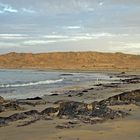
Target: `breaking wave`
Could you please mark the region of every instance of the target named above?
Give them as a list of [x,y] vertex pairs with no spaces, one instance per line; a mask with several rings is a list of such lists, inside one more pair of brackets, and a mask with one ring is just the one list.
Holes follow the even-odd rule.
[[4,88],[15,87],[24,87],[29,86],[42,85],[49,84],[58,83],[63,81],[63,79],[60,79],[56,80],[47,80],[43,81],[31,82],[27,83],[13,84],[4,84],[0,85],[0,88]]

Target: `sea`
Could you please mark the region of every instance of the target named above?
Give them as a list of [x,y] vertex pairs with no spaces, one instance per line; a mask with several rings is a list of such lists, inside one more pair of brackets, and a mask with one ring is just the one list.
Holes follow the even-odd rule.
[[0,96],[4,97],[6,99],[24,99],[28,98],[41,97],[44,95],[50,95],[55,91],[58,89],[63,88],[68,86],[72,86],[81,85],[88,82],[93,82],[93,84],[97,82],[98,81],[109,81],[113,80],[109,75],[101,73],[80,73],[72,72],[52,71],[48,71],[30,70],[4,69],[0,69]]

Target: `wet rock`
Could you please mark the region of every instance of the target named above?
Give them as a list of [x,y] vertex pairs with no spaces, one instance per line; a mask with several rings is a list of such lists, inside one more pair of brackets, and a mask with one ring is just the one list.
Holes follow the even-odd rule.
[[73,76],[73,74],[60,74],[60,76]]
[[81,92],[88,92],[88,90],[84,90]]
[[2,127],[8,125],[8,122],[4,119],[1,117],[0,118],[0,127]]
[[42,100],[42,98],[40,97],[37,97],[33,98],[28,98],[25,100]]
[[120,74],[125,74],[125,72],[121,72]]
[[0,113],[4,111],[5,111],[5,107],[2,105],[0,105]]
[[46,103],[46,101],[45,101],[41,99],[42,100],[17,100],[16,102],[20,105],[27,105],[32,106],[41,105],[45,105]]
[[69,93],[68,97],[72,97],[71,93],[70,95]]
[[118,88],[120,84],[121,83],[112,83],[108,84],[104,84],[103,87],[107,87],[108,88],[109,87],[114,88]]
[[84,93],[82,92],[81,92],[76,95],[80,97],[84,95]]
[[43,114],[50,116],[57,116],[57,115],[59,112],[59,108],[56,108],[51,107],[47,108],[40,113],[43,115],[45,115]]
[[30,116],[28,115],[32,116],[35,115],[33,116],[37,115],[41,115],[40,114],[37,110],[32,110],[24,112],[23,111],[24,114]]
[[60,103],[58,116],[62,116],[63,115],[68,116],[73,118],[77,116],[78,115],[83,115],[81,114],[85,115],[88,115],[89,114],[87,106],[88,105],[80,102],[69,101],[64,102]]
[[1,122],[1,120],[7,122],[11,122],[19,120],[22,120],[29,117],[29,116],[34,117],[38,116],[39,115],[41,114],[36,110],[30,110],[30,111],[18,113],[16,113],[8,117],[1,117],[0,120]]
[[12,101],[5,101],[4,103],[0,104],[0,112],[2,112],[8,110],[23,110],[23,108],[19,106],[16,102]]
[[116,105],[131,104],[138,104],[136,103],[140,102],[140,90],[139,89],[137,90],[133,90],[133,91],[121,93],[121,94],[110,97],[107,99],[100,102],[100,104],[112,105]]
[[49,96],[58,96],[60,94],[54,93],[56,94],[52,94]]
[[[93,124],[97,123],[102,122],[109,119],[122,118],[128,115],[130,115],[129,114],[119,110],[113,110],[107,106],[109,106],[114,105],[136,103],[140,103],[140,90],[133,90],[135,91],[125,92],[118,95],[113,96],[105,100],[100,101],[98,102],[96,101],[90,104],[88,104],[81,102],[72,101],[60,100],[54,103],[59,105],[59,107],[53,108],[55,107],[50,107],[45,109],[41,112],[36,111],[38,110],[34,110],[18,113],[14,114],[8,117],[1,117],[0,120],[0,125],[4,125],[9,123],[10,122],[25,119],[30,117],[34,119],[30,122],[26,123],[28,124],[32,124],[30,123],[35,122],[33,120],[37,118],[40,119],[44,119],[44,121],[46,117],[50,117],[51,119],[55,117],[63,118],[68,119],[76,119],[81,121],[85,123],[89,123]],[[57,128],[61,129],[65,128],[69,128],[73,127],[74,123],[73,122],[69,122],[69,123],[61,125],[58,125]]]
[[94,90],[94,88],[90,88],[87,90]]
[[4,98],[0,96],[0,103],[1,105],[4,101]]
[[129,115],[125,113],[120,111],[115,111],[111,109],[104,104],[100,104],[99,102],[94,102],[91,104],[87,104],[79,102],[69,101],[66,102],[64,102],[60,104],[58,116],[60,117],[63,116],[68,116],[70,118],[78,118],[82,116],[83,117],[87,116],[92,117],[97,117],[107,119],[112,119],[120,117],[125,117],[123,116]]
[[94,86],[102,86],[104,84],[97,84]]
[[129,115],[127,113],[120,111],[115,111],[111,109],[105,105],[96,105],[92,111],[91,117],[92,116],[93,117],[97,117],[107,119],[112,119],[127,116],[125,115]]
[[139,77],[135,77],[133,78],[125,79],[121,80],[122,82],[127,84],[131,84],[134,83],[132,84],[140,83],[140,78]]
[[24,108],[22,108],[15,102],[11,102],[7,103],[3,105],[5,108],[5,109],[10,110],[22,110]]

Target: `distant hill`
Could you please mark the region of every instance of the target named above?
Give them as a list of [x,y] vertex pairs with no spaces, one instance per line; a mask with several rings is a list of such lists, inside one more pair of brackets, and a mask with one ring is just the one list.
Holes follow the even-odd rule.
[[127,70],[140,70],[140,55],[134,55],[119,53],[109,53],[89,52],[66,52],[46,53],[35,54],[29,53],[19,53],[11,52],[11,53],[0,55],[0,68],[26,68],[45,69],[60,69],[65,70],[63,69],[76,70]]

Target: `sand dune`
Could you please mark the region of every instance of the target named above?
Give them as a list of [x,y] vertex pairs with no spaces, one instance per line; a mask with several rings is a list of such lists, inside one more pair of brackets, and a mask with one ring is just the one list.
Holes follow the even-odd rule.
[[5,55],[0,55],[0,67],[3,68],[28,68],[47,69],[60,69],[65,70],[63,69],[80,70],[128,70],[140,70],[140,55],[134,55],[119,53],[109,53],[89,52],[66,52],[46,53],[35,54],[29,53],[17,53],[11,52],[13,53],[3,54]]

